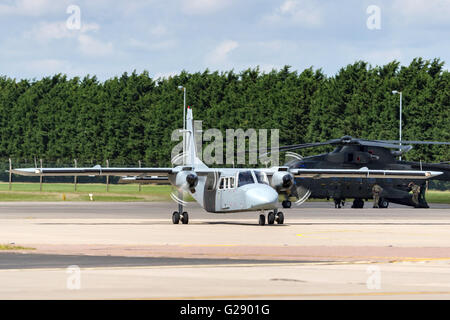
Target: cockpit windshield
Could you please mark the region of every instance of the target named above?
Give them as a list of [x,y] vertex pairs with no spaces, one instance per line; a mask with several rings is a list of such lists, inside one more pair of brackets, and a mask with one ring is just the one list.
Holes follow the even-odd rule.
[[251,171],[241,171],[243,172],[239,172],[238,185],[238,187],[245,186],[243,185],[251,184],[255,183]]
[[268,179],[266,174],[264,173],[266,172],[254,171],[256,178],[258,183],[264,184],[268,184]]

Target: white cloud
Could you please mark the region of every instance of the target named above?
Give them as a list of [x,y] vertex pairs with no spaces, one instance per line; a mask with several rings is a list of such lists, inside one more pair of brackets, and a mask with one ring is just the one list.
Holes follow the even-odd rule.
[[[387,49],[375,50],[359,54],[360,59],[370,62],[373,65],[384,65],[394,60],[401,61],[402,61],[404,57],[402,51],[399,49],[394,48],[392,49]],[[355,60],[357,60],[357,57],[355,57]]]
[[94,23],[83,23],[80,30],[71,30],[66,27],[66,22],[59,21],[57,22],[42,22],[38,25],[34,27],[30,32],[25,33],[26,38],[36,39],[40,41],[47,41],[55,39],[73,38],[77,37],[81,33],[86,33],[92,31],[98,31],[100,28],[98,24]]
[[394,0],[392,4],[392,11],[402,15],[400,22],[413,23],[415,24],[420,23],[430,24],[443,23],[447,24],[450,23],[450,0],[435,0],[431,1],[427,0]]
[[168,31],[166,27],[162,25],[158,25],[150,29],[150,32],[153,36],[160,37],[164,36],[168,34]]
[[34,16],[39,16],[53,12],[59,11],[63,8],[67,7],[70,2],[66,0],[62,1],[42,0],[17,0],[12,2],[14,4],[0,4],[0,15],[11,15]]
[[210,14],[218,11],[230,5],[232,1],[230,0],[183,0],[183,11],[188,14],[200,14],[198,15],[206,14]]
[[153,79],[168,79],[173,77],[179,74],[179,72],[175,71],[171,71],[173,72],[163,72],[157,73],[155,74]]
[[101,28],[97,23],[82,23],[80,30],[70,30],[67,26],[65,21],[58,21],[56,22],[41,22],[30,31],[25,33],[24,36],[27,39],[31,39],[46,43],[53,40],[70,39],[75,39],[78,45],[78,48],[82,54],[89,56],[103,56],[111,54],[113,49],[113,46],[111,42],[103,42],[94,38],[87,33],[96,32]]
[[80,46],[79,48],[81,52],[85,55],[89,56],[98,57],[108,55],[113,52],[113,44],[110,42],[103,42],[95,39],[90,36],[85,34],[78,35],[78,41]]
[[177,42],[174,40],[169,39],[167,40],[158,41],[150,40],[145,41],[134,39],[136,38],[131,38],[128,42],[129,46],[133,47],[150,51],[153,51],[167,49],[175,47]]
[[56,73],[63,72],[62,70],[67,69],[68,65],[67,61],[55,59],[40,59],[38,60],[33,60],[28,63],[28,67],[32,70],[36,72]]
[[321,25],[323,19],[321,10],[318,8],[317,3],[310,0],[286,0],[279,7],[275,9],[275,12],[270,15],[266,16],[264,19],[269,22],[279,24],[294,24],[303,26],[308,27],[316,27]]
[[217,46],[216,46],[212,52],[210,52],[206,58],[206,62],[210,65],[222,65],[226,63],[228,59],[228,55],[239,46],[238,42],[231,40],[227,40],[222,42]]

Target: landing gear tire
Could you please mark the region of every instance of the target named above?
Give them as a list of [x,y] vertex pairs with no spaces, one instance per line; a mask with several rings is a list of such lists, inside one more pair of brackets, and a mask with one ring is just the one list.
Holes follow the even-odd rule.
[[273,212],[269,212],[268,214],[267,221],[268,219],[268,224],[270,225],[274,224],[275,220],[275,213]]
[[187,212],[183,212],[182,217],[181,215],[181,220],[182,224],[188,224],[189,220],[189,216]]
[[282,212],[278,212],[276,218],[277,225],[278,224],[283,224],[284,222],[284,214]]
[[173,211],[172,220],[173,224],[179,224],[180,219],[180,215],[179,212],[175,211],[174,213]]
[[291,208],[292,203],[290,203],[292,202],[288,200],[284,200],[283,202],[282,200],[282,204],[283,208]]
[[262,213],[259,217],[259,225],[264,226],[265,224],[265,217]]
[[379,208],[388,208],[389,204],[389,201],[387,199],[381,198],[379,201]]
[[358,198],[359,199],[355,199],[353,202],[352,208],[363,208],[364,206],[364,202],[363,200]]

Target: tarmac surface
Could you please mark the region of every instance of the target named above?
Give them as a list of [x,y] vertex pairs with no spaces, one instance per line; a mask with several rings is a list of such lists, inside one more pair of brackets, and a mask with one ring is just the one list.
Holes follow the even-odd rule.
[[392,205],[387,209],[350,209],[350,203],[344,209],[335,209],[331,202],[309,202],[298,208],[282,209],[285,215],[285,225],[258,226],[257,221],[259,213],[209,214],[194,203],[187,207],[190,217],[189,225],[172,225],[171,216],[177,205],[168,202],[124,203],[78,202],[0,203],[0,245],[9,244],[29,248],[22,250],[0,250],[0,299],[450,299],[450,205],[431,205],[432,209],[418,209]]

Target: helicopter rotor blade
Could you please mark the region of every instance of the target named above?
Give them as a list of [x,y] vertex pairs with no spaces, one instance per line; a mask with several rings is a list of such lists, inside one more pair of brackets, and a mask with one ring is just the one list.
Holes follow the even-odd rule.
[[398,144],[400,143],[405,144],[432,145],[450,145],[450,142],[446,142],[430,141],[415,141],[401,140],[403,141],[397,140],[379,140],[377,141],[382,142]]

